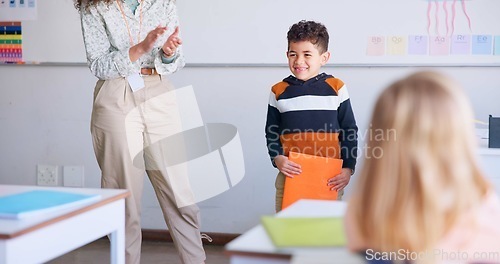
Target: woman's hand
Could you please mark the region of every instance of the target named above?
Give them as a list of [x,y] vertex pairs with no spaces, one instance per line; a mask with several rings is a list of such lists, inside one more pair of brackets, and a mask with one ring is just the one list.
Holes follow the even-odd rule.
[[179,27],[176,27],[173,33],[171,34],[162,47],[162,50],[164,54],[167,58],[174,56],[178,47],[182,44],[182,41],[179,36]]
[[158,26],[155,29],[151,30],[143,41],[134,46],[130,48],[129,52],[129,56],[132,62],[134,62],[140,58],[143,55],[151,51],[154,47],[156,41],[164,34],[168,27]]
[[298,175],[302,172],[301,167],[300,165],[289,160],[289,158],[283,155],[279,155],[274,158],[274,161],[277,167],[285,176],[293,178],[294,175]]

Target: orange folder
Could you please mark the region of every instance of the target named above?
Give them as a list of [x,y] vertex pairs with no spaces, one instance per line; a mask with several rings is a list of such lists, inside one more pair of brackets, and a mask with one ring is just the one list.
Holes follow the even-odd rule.
[[302,173],[294,176],[293,178],[287,177],[285,178],[284,193],[282,205],[282,209],[284,209],[293,203],[300,199],[337,200],[337,191],[330,190],[331,186],[327,185],[327,180],[341,173],[342,165],[342,160],[338,159],[321,157],[293,152],[289,152],[289,160],[301,165]]

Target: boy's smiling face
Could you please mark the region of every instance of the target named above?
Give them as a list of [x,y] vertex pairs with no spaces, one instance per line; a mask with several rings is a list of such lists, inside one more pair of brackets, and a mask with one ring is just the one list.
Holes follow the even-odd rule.
[[317,46],[313,44],[309,41],[301,41],[297,42],[290,42],[289,47],[287,54],[288,61],[290,70],[296,78],[301,80],[306,81],[318,75],[321,69],[321,66],[325,65],[329,61],[330,53],[327,51],[321,53]]

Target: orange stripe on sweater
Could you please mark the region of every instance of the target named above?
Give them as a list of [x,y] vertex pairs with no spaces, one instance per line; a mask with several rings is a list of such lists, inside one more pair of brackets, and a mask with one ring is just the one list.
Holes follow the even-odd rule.
[[278,100],[278,98],[286,89],[289,85],[287,82],[281,82],[276,84],[272,87],[272,91],[275,95],[276,96],[276,100]]
[[283,147],[284,155],[287,156],[290,151],[306,154],[324,157],[336,158],[340,159],[340,145],[338,137],[340,135],[337,133],[319,132],[302,132],[298,133],[294,133],[286,134],[280,136],[280,140]]
[[344,84],[341,80],[336,78],[331,77],[329,78],[328,78],[324,81],[333,89],[334,89],[338,96],[339,93],[339,91],[344,85]]

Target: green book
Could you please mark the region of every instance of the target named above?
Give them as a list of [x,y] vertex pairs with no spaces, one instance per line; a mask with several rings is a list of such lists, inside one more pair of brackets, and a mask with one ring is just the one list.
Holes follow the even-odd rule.
[[318,247],[341,246],[346,245],[346,241],[343,222],[342,218],[334,217],[305,218],[303,217],[280,217],[264,216],[262,219],[263,226],[276,247]]

